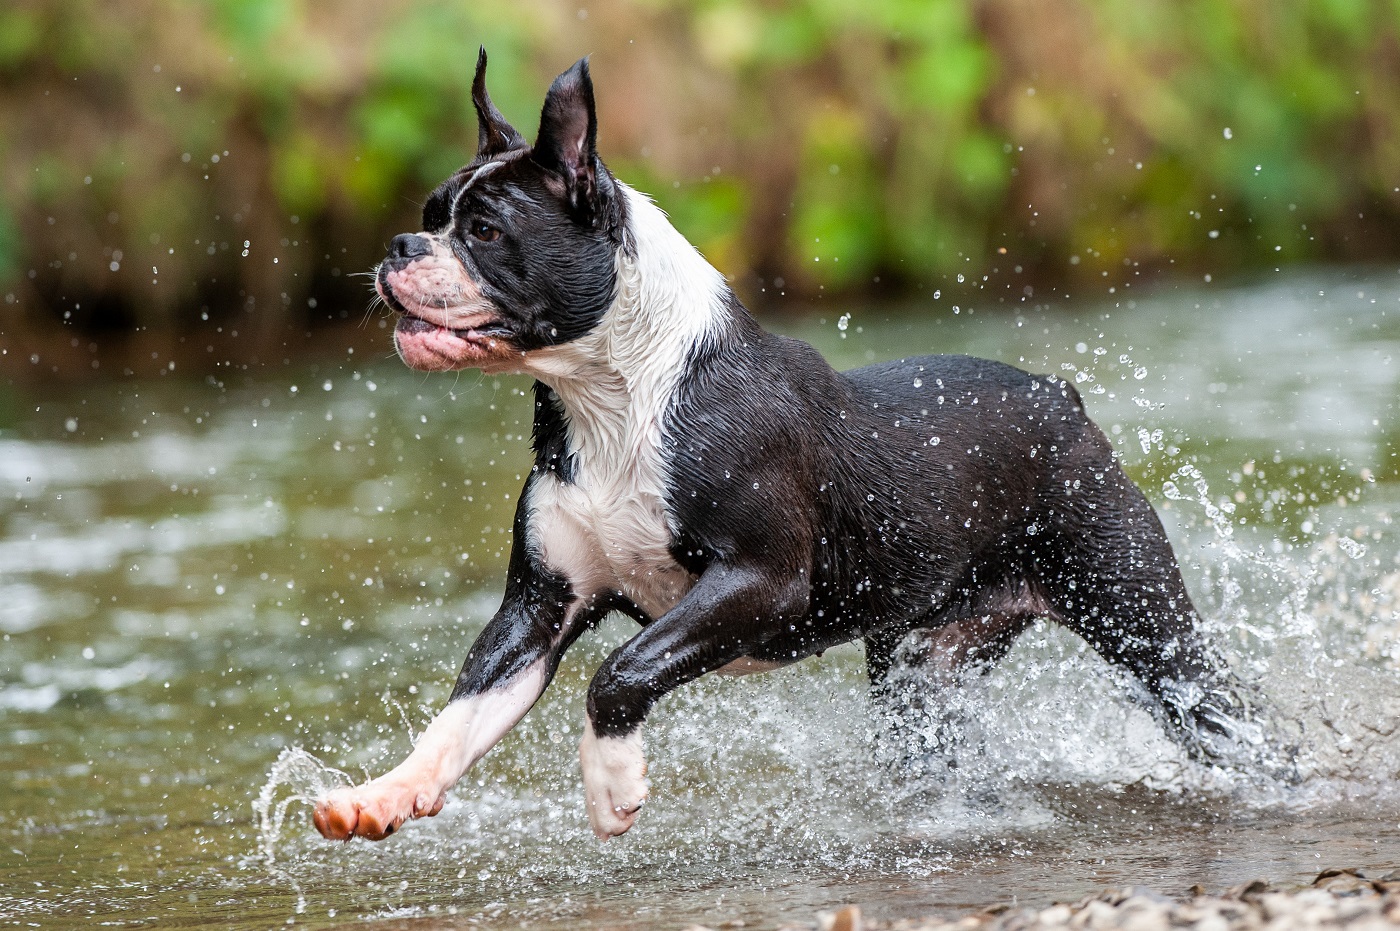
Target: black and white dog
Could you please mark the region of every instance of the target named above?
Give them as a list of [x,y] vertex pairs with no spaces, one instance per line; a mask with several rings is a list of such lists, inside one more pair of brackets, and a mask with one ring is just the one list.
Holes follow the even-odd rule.
[[534,378],[534,466],[520,496],[504,602],[471,649],[449,701],[401,765],[364,785],[333,791],[314,808],[315,825],[326,838],[384,838],[409,819],[438,813],[448,789],[525,715],[547,686],[566,648],[612,610],[632,616],[642,629],[607,658],[592,680],[580,753],[589,820],[600,839],[629,831],[648,794],[641,725],[658,698],[705,673],[775,669],[849,640],[862,638],[876,695],[900,664],[923,664],[935,684],[1002,655],[1032,620],[1051,617],[1138,679],[1159,719],[1190,751],[1209,756],[1243,711],[1229,672],[1205,643],[1163,527],[1068,383],[964,356],[928,356],[837,373],[809,345],[764,332],[726,284],[649,199],[615,180],[597,156],[594,98],[586,60],[566,71],[550,87],[533,147],[507,123],[486,94],[482,51],[472,90],[479,121],[478,155],[432,193],[423,210],[423,232],[396,236],[376,277],[379,294],[398,315],[395,338],[400,357],[415,369],[526,373]]

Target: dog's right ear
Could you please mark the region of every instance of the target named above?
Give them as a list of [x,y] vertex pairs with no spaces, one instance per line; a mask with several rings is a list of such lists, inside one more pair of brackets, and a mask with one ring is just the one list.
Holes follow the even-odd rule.
[[483,45],[479,52],[472,88],[472,99],[478,119],[478,159],[487,158],[512,150],[526,147],[527,143],[520,133],[509,124],[492,102],[486,89],[485,78],[487,63],[487,54]]
[[562,179],[567,197],[577,214],[585,217],[596,213],[598,207],[599,167],[596,151],[597,123],[592,84],[587,59],[582,59],[554,81],[547,93],[542,111],[540,127],[532,154],[536,162]]

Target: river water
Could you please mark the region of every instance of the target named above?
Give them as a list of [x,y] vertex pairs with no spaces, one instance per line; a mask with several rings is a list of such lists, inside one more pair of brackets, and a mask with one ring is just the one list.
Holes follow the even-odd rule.
[[1400,409],[1400,275],[1372,271],[1272,278],[1247,287],[1184,289],[1045,308],[963,308],[916,316],[852,307],[781,327],[816,343],[839,368],[919,352],[969,352],[1072,378],[1161,513],[1216,640],[1272,707],[1278,729],[1300,747],[1294,783],[1246,768],[1210,769],[1187,761],[1104,665],[1075,638],[1051,627],[1029,631],[1002,665],[952,700],[963,740],[942,776],[913,777],[874,762],[860,651],[848,647],[776,674],[699,682],[665,699],[648,729],[653,797],[631,835],[600,845],[586,827],[576,753],[588,675],[631,626],[617,618],[574,648],[546,699],[458,788],[444,812],[381,843],[327,844],[309,826],[304,800],[322,788],[392,766],[447,694],[469,643],[499,602],[511,515],[528,457],[530,403],[520,379],[411,374],[385,352],[316,366],[200,380],[169,377],[0,394],[0,925],[269,926],[671,928],[736,919],[766,929],[850,901],[885,919],[1005,902],[1044,904],[1110,886],[1144,883],[1170,893],[1249,880],[1305,881],[1326,865],[1400,866]]

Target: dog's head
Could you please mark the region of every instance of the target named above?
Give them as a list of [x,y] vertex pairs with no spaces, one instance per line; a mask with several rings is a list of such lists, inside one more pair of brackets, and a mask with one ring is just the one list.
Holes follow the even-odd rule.
[[616,287],[616,253],[624,247],[625,205],[621,190],[597,156],[594,96],[586,58],[558,77],[547,92],[535,145],[530,146],[493,105],[485,88],[486,53],[481,51],[471,92],[479,123],[477,156],[432,192],[423,209],[423,231],[395,236],[376,275],[376,290],[399,316],[395,331],[396,349],[411,368],[438,371],[475,367],[490,371],[521,371],[530,352],[579,338],[595,328],[613,300]]

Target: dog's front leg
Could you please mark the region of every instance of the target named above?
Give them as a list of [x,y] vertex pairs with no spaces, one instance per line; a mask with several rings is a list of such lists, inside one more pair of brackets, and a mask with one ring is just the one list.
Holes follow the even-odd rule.
[[552,678],[563,652],[605,608],[572,596],[563,580],[538,564],[523,545],[523,528],[518,527],[504,604],[472,646],[447,706],[427,726],[409,756],[391,771],[360,786],[336,789],[317,802],[313,812],[314,825],[327,839],[348,840],[356,836],[376,841],[387,837],[408,819],[438,814],[444,804],[446,792],[528,712]]
[[648,793],[640,727],[649,709],[667,692],[746,655],[807,613],[809,598],[808,575],[712,565],[673,609],[614,651],[594,675],[588,692],[587,720],[580,750],[588,816],[595,834],[601,839],[621,835],[631,828]]
[[356,836],[378,841],[393,833],[406,820],[438,814],[444,804],[446,791],[523,717],[542,692],[547,678],[546,657],[541,656],[489,691],[452,698],[421,734],[409,756],[391,771],[360,786],[335,789],[318,802],[312,815],[316,827],[327,839],[348,840]]

